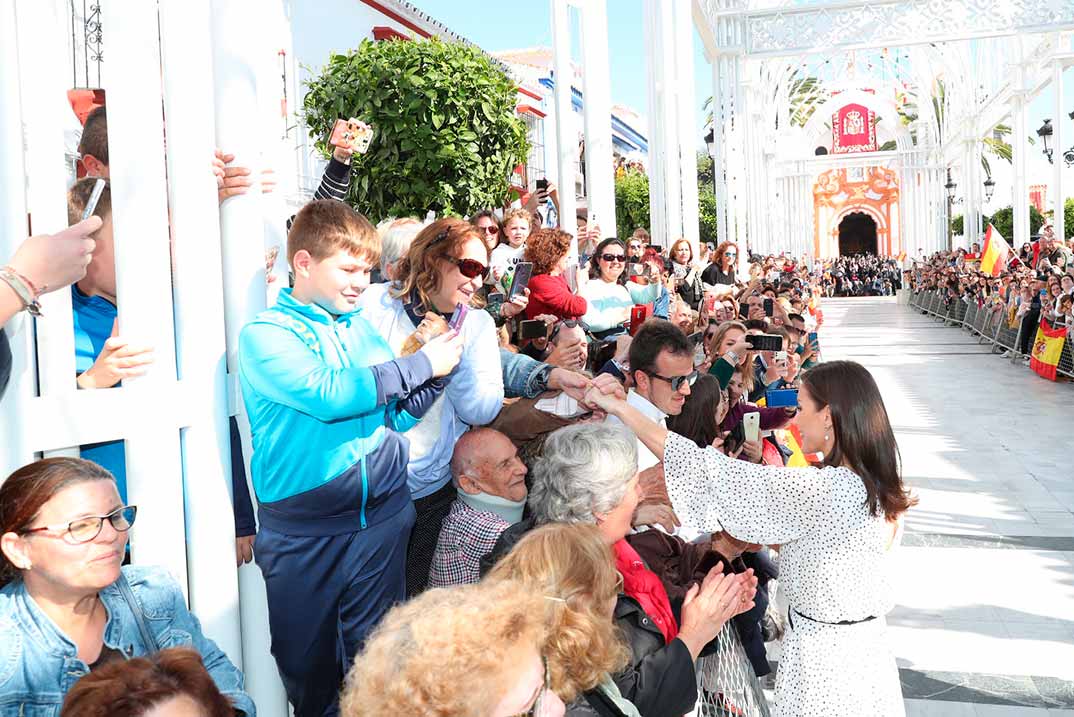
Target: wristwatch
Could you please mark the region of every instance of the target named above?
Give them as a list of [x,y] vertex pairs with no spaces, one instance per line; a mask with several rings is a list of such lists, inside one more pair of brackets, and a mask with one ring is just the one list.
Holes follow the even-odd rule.
[[735,366],[739,365],[740,358],[736,352],[729,350],[723,354],[723,358],[730,363]]

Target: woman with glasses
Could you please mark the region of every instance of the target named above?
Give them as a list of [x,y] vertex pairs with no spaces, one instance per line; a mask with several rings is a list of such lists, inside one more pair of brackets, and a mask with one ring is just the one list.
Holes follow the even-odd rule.
[[471,224],[457,218],[443,218],[422,229],[397,267],[395,282],[373,286],[362,293],[359,303],[360,312],[397,355],[402,355],[403,346],[423,323],[443,325],[460,306],[472,307],[458,327],[464,346],[460,362],[444,381],[446,387],[417,424],[406,433],[409,443],[408,484],[417,514],[407,551],[407,595],[415,595],[425,587],[442,522],[457,495],[450,476],[450,461],[456,440],[471,426],[488,424],[498,415],[504,398],[504,384],[494,320],[483,310],[477,294],[488,271],[488,247]]
[[[606,594],[605,613],[623,635],[630,652],[627,662],[609,659],[607,642],[593,652],[594,663],[581,654],[595,629],[591,618],[580,622],[581,635],[552,624],[547,649],[552,689],[567,701],[584,691],[584,697],[571,706],[571,714],[618,714],[600,710],[597,704],[618,703],[616,694],[647,717],[680,717],[693,709],[697,694],[694,662],[731,616],[751,608],[756,582],[751,574],[723,576],[721,564],[714,567],[702,584],[673,605],[661,581],[625,539],[634,524],[653,522],[640,508],[637,441],[619,425],[589,423],[564,427],[550,434],[533,468],[529,499],[530,517],[504,531],[491,554],[482,559],[483,568],[493,566],[488,578],[518,579],[541,584],[533,591],[566,601],[566,609],[574,610]],[[607,551],[601,553],[610,564],[596,574],[609,576],[593,580],[594,566],[572,577],[576,558],[585,565],[594,561],[567,554],[553,561],[530,553],[535,545],[522,549],[529,533],[549,524],[593,525]],[[540,540],[548,546],[536,552],[555,551],[560,533],[547,528]],[[612,605],[610,579],[612,566],[622,577]],[[571,682],[570,669],[580,668],[581,681]],[[604,679],[598,667],[611,673],[615,688]]]
[[470,220],[486,244],[490,253],[499,245],[501,239],[504,235],[503,224],[497,215],[491,210],[481,210],[473,215]]
[[243,689],[243,675],[211,640],[204,636],[197,618],[189,612],[178,584],[164,569],[141,566],[121,567],[137,508],[122,504],[113,475],[93,462],[72,458],[48,458],[17,469],[0,486],[0,636],[4,657],[0,671],[0,714],[58,717],[65,695],[80,677],[106,664],[154,653],[165,648],[187,645],[197,651],[214,682],[240,714],[255,715],[254,703]]
[[661,284],[657,282],[645,285],[627,281],[627,251],[623,241],[609,237],[598,244],[589,265],[589,279],[579,290],[588,305],[583,321],[597,339],[604,339],[626,332],[633,305],[653,303],[658,297]]
[[548,602],[544,596],[515,581],[497,581],[430,591],[389,611],[354,662],[340,698],[341,717],[403,716],[412,717],[563,717],[564,705],[548,687],[548,671],[541,652],[548,633],[547,623]]
[[713,257],[713,263],[702,273],[702,283],[712,286],[728,286],[732,288],[723,292],[732,291],[737,279],[737,271],[736,267],[738,252],[737,244],[725,241],[718,246]]

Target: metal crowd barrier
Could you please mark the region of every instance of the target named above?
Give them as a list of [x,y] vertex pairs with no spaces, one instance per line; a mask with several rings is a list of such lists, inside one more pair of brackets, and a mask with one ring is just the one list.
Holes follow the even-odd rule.
[[[1024,323],[1020,318],[1012,328],[1008,323],[1008,315],[1006,309],[996,310],[989,306],[980,306],[975,302],[966,303],[958,298],[947,299],[942,292],[933,290],[919,290],[911,293],[909,304],[912,308],[950,325],[960,327],[979,336],[979,344],[991,344],[994,353],[1009,352],[1012,363],[1026,357],[1018,349],[1022,342]],[[1074,379],[1074,336],[1067,336],[1057,369],[1057,373]]]
[[698,690],[698,701],[693,712],[693,717],[770,717],[771,713],[759,681],[740,641],[732,622],[728,620],[717,637],[717,649],[712,654],[701,656],[696,663]]

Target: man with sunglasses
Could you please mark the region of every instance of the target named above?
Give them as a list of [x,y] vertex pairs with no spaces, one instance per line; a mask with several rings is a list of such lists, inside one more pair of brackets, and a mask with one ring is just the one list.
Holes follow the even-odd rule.
[[[694,351],[688,337],[671,322],[659,319],[651,319],[645,322],[634,337],[630,345],[626,370],[632,384],[626,402],[663,427],[667,416],[681,413],[684,403],[697,376],[694,366]],[[650,469],[659,462],[658,458],[639,441],[638,456],[639,470]],[[620,423],[619,418],[608,415],[607,422]]]

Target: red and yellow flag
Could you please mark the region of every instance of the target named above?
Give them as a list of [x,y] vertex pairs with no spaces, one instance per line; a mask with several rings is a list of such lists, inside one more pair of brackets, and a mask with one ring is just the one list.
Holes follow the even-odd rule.
[[1042,319],[1032,349],[1030,367],[1041,376],[1053,381],[1057,381],[1057,368],[1063,348],[1067,331],[1066,328],[1053,328],[1046,319]]
[[992,276],[998,276],[1007,265],[1011,254],[1011,249],[1005,240],[992,224],[989,224],[986,233],[984,247],[981,254],[981,271]]

